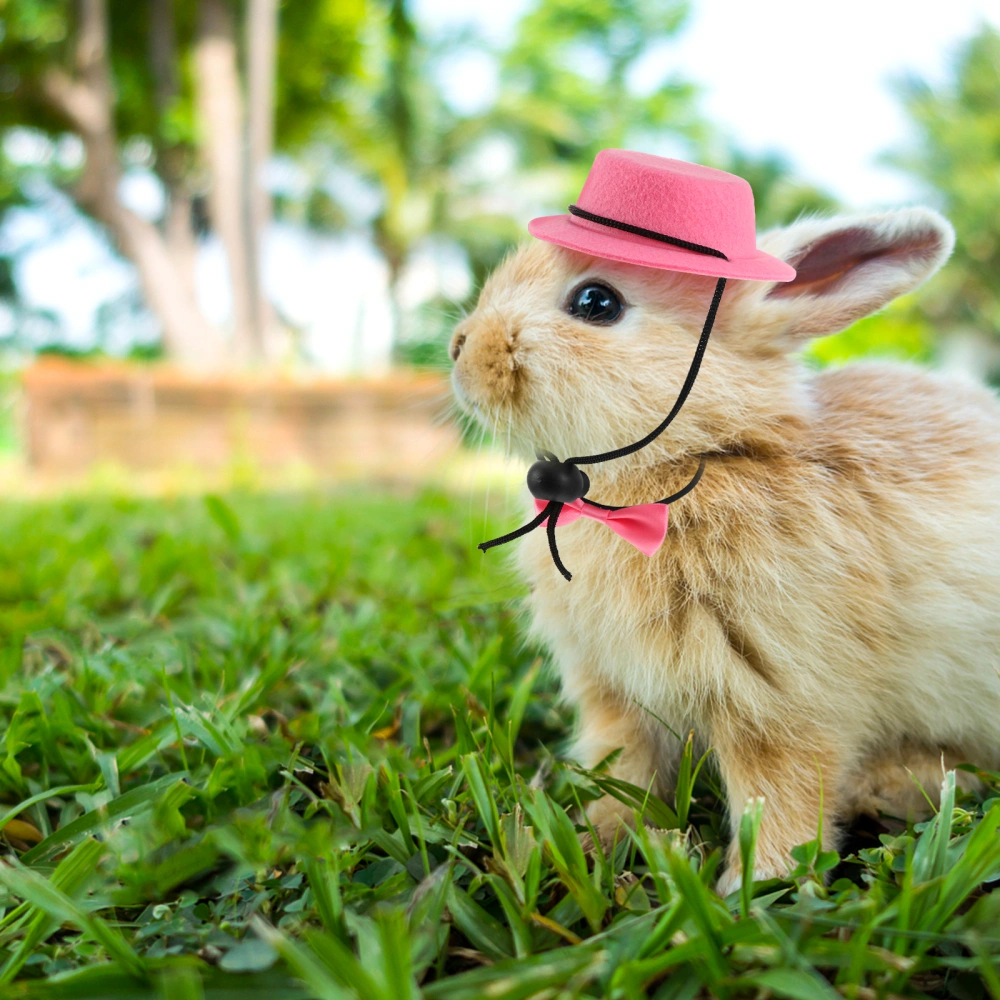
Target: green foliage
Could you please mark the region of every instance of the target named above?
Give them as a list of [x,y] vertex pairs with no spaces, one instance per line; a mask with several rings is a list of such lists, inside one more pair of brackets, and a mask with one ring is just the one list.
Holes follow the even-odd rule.
[[935,355],[936,337],[926,318],[915,308],[911,299],[903,299],[892,304],[880,313],[862,319],[841,332],[812,341],[803,353],[805,359],[819,366],[837,365],[863,358],[882,358],[924,363],[931,361]]
[[396,360],[409,366],[442,372],[449,372],[451,365],[448,349],[458,316],[453,306],[444,300],[436,299],[423,304],[411,312],[407,338],[398,344],[396,350]]
[[921,301],[926,312],[947,330],[971,329],[994,341],[1000,334],[1000,185],[996,182],[1000,153],[1000,31],[986,24],[958,53],[952,82],[937,90],[917,78],[901,84],[899,91],[918,135],[913,147],[893,157],[891,161],[924,182],[956,229],[957,242],[952,262]]
[[[204,220],[200,198],[204,195],[203,126],[196,113],[194,67],[200,0],[169,0],[167,30],[157,21],[151,0],[106,0],[109,54],[114,97],[113,120],[120,158],[126,166],[150,169],[158,176],[169,201],[194,208],[187,220],[174,219],[174,226],[188,224],[193,238]],[[35,139],[49,140],[49,155],[41,161],[15,171],[0,151],[0,218],[30,190],[23,182],[25,175],[42,175],[47,182],[65,190],[85,213],[94,211],[93,184],[81,184],[80,163],[60,163],[57,141],[80,126],[53,97],[53,82],[62,79],[68,88],[78,69],[74,64],[77,4],[72,0],[0,0],[0,140],[5,140],[13,129],[31,130]],[[277,152],[299,151],[305,142],[345,118],[345,92],[360,75],[363,27],[369,12],[366,0],[286,0],[280,5],[275,98],[275,136]],[[16,300],[9,259],[0,256],[0,297]],[[238,47],[241,42],[246,0],[233,0]],[[20,309],[16,325],[26,329],[35,317]],[[19,347],[34,348],[31,337],[21,335]],[[178,244],[176,228],[168,247]]]
[[[369,11],[364,0],[286,0],[281,4],[276,103],[276,137],[279,148],[294,148],[313,136],[319,127],[343,114],[343,90],[360,72],[362,26]],[[133,0],[108,0],[112,63],[116,87],[116,125],[122,143],[139,136],[166,147],[180,145],[194,148],[197,144],[190,62],[199,8],[196,0],[175,0],[176,60],[173,70],[179,86],[172,103],[161,116],[155,95],[157,86],[150,57],[150,4]],[[69,44],[75,25],[71,0],[0,0],[0,58],[7,74],[0,98],[0,127],[26,125],[54,135],[65,131],[68,124],[53,112],[43,93],[44,76],[54,65],[68,68]],[[238,18],[244,3],[236,3]]]
[[373,4],[367,0],[283,0],[280,8],[275,119],[277,145],[279,149],[296,150],[335,123],[343,124],[347,113],[347,96],[362,74],[365,24],[372,16]]
[[41,92],[41,80],[47,68],[54,61],[61,63],[68,57],[71,6],[68,0],[0,0],[0,63],[3,67],[4,84],[0,93],[0,128],[16,125],[28,126],[48,132],[65,130],[60,116],[54,113]]
[[[431,494],[398,498],[371,495],[293,497],[238,496],[162,501],[99,499],[0,505],[0,820],[7,862],[0,869],[0,993],[33,1000],[267,997],[271,1000],[467,1000],[540,997],[757,997],[816,998],[886,996],[983,997],[998,984],[998,897],[979,888],[1000,875],[1000,776],[982,773],[984,793],[962,795],[949,775],[938,814],[912,828],[896,823],[843,862],[814,841],[795,850],[799,866],[790,883],[745,884],[728,902],[714,895],[724,827],[721,805],[686,740],[675,810],[646,791],[554,757],[570,728],[551,679],[518,634],[514,589],[498,562],[481,560],[462,503]],[[573,818],[579,806],[603,793],[613,794],[651,822],[588,859]],[[741,854],[752,858],[761,809],[754,804],[740,827]]]
[[[373,225],[376,240],[388,263],[392,288],[414,247],[433,233],[456,239],[467,252],[476,290],[501,257],[524,235],[520,222],[497,210],[493,181],[476,180],[468,162],[488,141],[503,139],[514,145],[516,175],[526,179],[533,171],[557,180],[559,202],[578,189],[598,149],[637,139],[660,142],[666,137],[691,136],[700,130],[690,87],[671,79],[650,94],[636,95],[626,84],[628,73],[653,46],[674,34],[684,19],[687,4],[618,0],[581,5],[563,0],[538,0],[519,22],[514,41],[503,51],[495,50],[484,40],[464,35],[430,39],[415,20],[407,0],[393,0],[371,12],[365,74],[351,95],[352,113],[333,135],[346,156],[383,193],[382,207]],[[475,114],[460,114],[448,105],[434,75],[444,59],[459,51],[477,51],[495,57],[499,65],[499,92],[493,105]],[[420,319],[405,319],[399,346],[403,355],[407,339],[428,340],[419,336]]]
[[[652,47],[676,33],[686,18],[688,6],[684,0],[657,3],[646,0],[601,0],[583,5],[570,0],[540,0],[518,24],[517,38],[502,60],[503,89],[498,112],[523,150],[527,165],[567,163],[584,174],[601,148],[625,146],[638,130],[662,140],[664,133],[692,134],[698,123],[693,113],[692,88],[676,80],[665,81],[649,95],[636,95],[628,85],[628,72]],[[573,178],[574,191],[579,188],[578,178]]]
[[685,0],[657,3],[646,0],[606,0],[582,5],[571,0],[539,0],[518,23],[515,41],[501,56],[501,89],[491,123],[518,145],[519,167],[561,177],[561,203],[577,193],[599,149],[700,137],[705,130],[695,110],[693,87],[673,77],[660,83],[650,94],[637,94],[628,84],[629,72],[652,48],[677,33],[689,12]]
[[460,159],[483,130],[483,121],[458,115],[449,108],[434,77],[439,57],[452,50],[446,43],[436,47],[417,26],[407,0],[388,0],[369,9],[365,68],[350,96],[350,112],[333,137],[346,160],[377,186],[383,201],[373,224],[374,238],[388,265],[391,295],[395,296],[397,281],[413,247],[432,234],[452,234],[455,210],[465,190],[455,170]]

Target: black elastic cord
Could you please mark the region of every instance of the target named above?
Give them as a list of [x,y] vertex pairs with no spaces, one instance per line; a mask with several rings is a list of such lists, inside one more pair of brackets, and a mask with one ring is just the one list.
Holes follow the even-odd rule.
[[480,543],[477,547],[484,552],[493,547],[505,544],[527,534],[539,526],[548,516],[551,511],[554,502],[550,502],[536,517],[526,524],[512,532],[489,541]]
[[[653,502],[659,504],[668,505],[682,498],[694,489],[698,484],[704,472],[706,465],[706,456],[702,455],[696,472],[692,479],[681,489],[675,493],[663,499]],[[611,511],[624,509],[631,505],[618,506],[602,504],[583,497],[582,502],[591,506]]]
[[550,552],[557,569],[568,580],[572,580],[572,575],[562,562],[558,550],[555,534],[556,525],[564,504],[557,501],[550,501],[536,517],[526,524],[510,533],[480,544],[477,547],[484,552],[493,547],[505,544],[531,532],[547,519],[547,533]]
[[656,428],[643,438],[627,446],[597,455],[569,458],[565,462],[576,465],[600,463],[629,455],[645,447],[661,434],[674,419],[686,400],[695,382],[706,349],[726,283],[726,278],[718,278],[711,305],[693,358],[686,377],[679,394],[672,408],[666,417]]
[[558,551],[556,539],[556,525],[564,505],[563,503],[554,501],[548,504],[547,510],[554,507],[554,511],[548,516],[547,527],[547,534],[550,553],[554,563],[559,572],[570,582],[572,575],[566,568],[562,562]]
[[574,205],[570,205],[567,210],[573,215],[589,221],[630,233],[663,242],[695,252],[716,257],[727,261],[730,259],[722,252],[713,248],[670,236],[617,220],[597,215]]

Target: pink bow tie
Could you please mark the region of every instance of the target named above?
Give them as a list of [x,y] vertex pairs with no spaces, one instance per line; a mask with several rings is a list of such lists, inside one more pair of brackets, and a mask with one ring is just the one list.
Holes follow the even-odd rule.
[[[585,503],[581,498],[562,506],[556,523],[557,527],[571,523],[582,516],[601,522],[650,557],[661,547],[666,535],[668,524],[668,504],[650,503],[609,510]],[[547,505],[546,501],[535,499],[536,513],[541,514]]]

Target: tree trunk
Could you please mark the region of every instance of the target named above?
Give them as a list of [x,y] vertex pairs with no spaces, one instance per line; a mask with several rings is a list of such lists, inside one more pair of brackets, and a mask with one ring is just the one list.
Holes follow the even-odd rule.
[[260,332],[265,356],[276,360],[282,352],[281,335],[274,310],[264,291],[262,279],[265,243],[272,218],[272,201],[265,183],[264,173],[273,151],[277,37],[278,33],[278,0],[249,0],[246,17],[247,41],[248,141],[247,186],[249,199],[248,212],[248,252],[251,262],[252,291],[256,325]]
[[[189,182],[189,151],[180,145],[158,141],[156,150],[158,174],[167,191],[166,215],[162,228],[167,250],[190,299],[197,302],[195,278],[197,243],[193,227],[192,198]],[[156,111],[162,120],[166,119],[179,95],[178,61],[174,0],[150,0],[150,31],[149,44],[150,62],[155,83]]]
[[244,363],[252,364],[262,360],[262,338],[256,319],[254,292],[256,283],[252,276],[253,259],[249,252],[242,106],[237,61],[237,47],[233,14],[226,0],[202,0],[196,48],[197,97],[204,152],[210,176],[208,204],[213,226],[223,244],[226,253],[232,298],[233,341],[236,357]]
[[114,93],[109,62],[106,0],[78,0],[78,24],[75,51],[75,77],[59,69],[50,70],[43,82],[48,101],[67,118],[83,141],[86,159],[76,194],[77,204],[107,227],[123,253],[136,265],[146,302],[160,321],[167,354],[184,365],[203,368],[218,364],[217,340],[198,308],[190,288],[180,277],[157,228],[120,204],[117,192],[121,177],[114,117]]
[[396,235],[392,221],[390,204],[375,221],[373,231],[375,245],[384,258],[387,269],[387,287],[392,325],[391,364],[397,364],[401,345],[405,341],[407,333],[404,313],[400,299],[400,284],[407,258],[407,249],[403,240]]

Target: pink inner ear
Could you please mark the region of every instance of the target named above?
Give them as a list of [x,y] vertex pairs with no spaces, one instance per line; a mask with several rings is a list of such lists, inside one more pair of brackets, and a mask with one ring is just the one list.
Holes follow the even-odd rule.
[[941,247],[941,235],[934,230],[912,231],[902,234],[894,241],[863,227],[854,227],[830,233],[802,249],[789,263],[796,268],[796,277],[791,281],[778,284],[768,293],[768,298],[809,294],[818,296],[833,293],[847,276],[870,261],[885,260],[903,266],[914,258],[931,259]]

